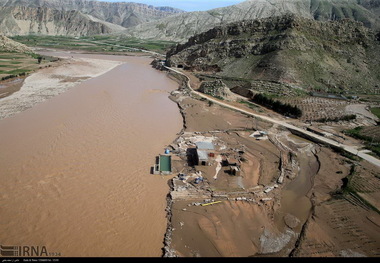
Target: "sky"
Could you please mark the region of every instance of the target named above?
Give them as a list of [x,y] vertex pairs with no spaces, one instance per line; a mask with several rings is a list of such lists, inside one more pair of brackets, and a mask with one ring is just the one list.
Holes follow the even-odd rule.
[[168,6],[178,8],[187,11],[202,11],[209,10],[214,8],[223,7],[236,4],[245,1],[243,0],[102,0],[100,1],[113,2],[133,2],[146,4],[156,6]]

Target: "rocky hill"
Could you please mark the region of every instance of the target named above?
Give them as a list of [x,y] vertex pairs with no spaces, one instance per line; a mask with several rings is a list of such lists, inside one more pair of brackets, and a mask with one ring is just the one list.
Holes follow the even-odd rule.
[[214,27],[237,21],[279,16],[286,14],[293,14],[303,17],[322,21],[348,18],[363,22],[368,27],[375,28],[379,28],[378,0],[277,0],[248,0],[239,4],[227,7],[215,9],[203,12],[194,12],[179,14],[161,19],[153,22],[146,23],[127,29],[125,34],[132,36],[143,38],[150,38],[180,42],[185,42],[189,37],[206,31]]
[[313,90],[339,93],[362,92],[371,92],[380,86],[380,67],[378,63],[380,59],[380,35],[374,33],[371,29],[364,27],[362,23],[347,19],[343,20],[323,22],[291,15],[244,21],[214,28],[206,32],[192,37],[184,44],[178,45],[167,53],[167,65],[174,67],[182,67],[186,69],[198,71],[213,72],[219,77],[231,79],[240,79],[250,81],[268,81],[302,88],[306,91]]
[[0,35],[0,52],[10,52],[29,53],[33,53],[33,51],[28,47],[22,44],[12,40],[1,34]]
[[357,0],[358,3],[367,9],[371,11],[378,16],[380,16],[380,1],[376,0]]
[[126,29],[120,26],[100,20],[90,15],[84,14],[78,11],[63,11],[42,7],[37,8],[25,7],[5,7],[0,9],[0,24],[1,32],[7,36],[35,34],[54,35],[80,36],[89,35],[104,34],[108,33],[119,32]]
[[33,33],[52,35],[67,35],[76,36],[85,35],[102,34],[121,31],[128,27],[135,26],[139,24],[157,20],[184,11],[168,7],[155,7],[143,4],[133,3],[117,3],[83,0],[0,0],[0,31],[8,35],[26,34]]

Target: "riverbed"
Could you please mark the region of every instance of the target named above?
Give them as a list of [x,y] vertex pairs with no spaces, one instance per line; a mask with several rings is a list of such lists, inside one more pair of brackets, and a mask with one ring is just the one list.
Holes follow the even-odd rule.
[[169,100],[168,93],[177,88],[178,84],[168,78],[164,73],[154,70],[149,64],[152,59],[145,57],[110,56],[70,54],[60,54],[60,56],[73,56],[107,61],[112,60],[123,63],[98,77],[87,80],[63,93],[38,104],[27,110],[0,121],[0,176],[1,184],[0,241],[2,245],[25,246],[45,246],[49,253],[57,253],[66,257],[79,257],[83,256],[100,257],[161,256],[165,231],[167,222],[165,209],[168,190],[167,178],[150,174],[150,169],[155,160],[155,156],[164,151],[164,147],[174,139],[182,127],[182,119],[176,104]]

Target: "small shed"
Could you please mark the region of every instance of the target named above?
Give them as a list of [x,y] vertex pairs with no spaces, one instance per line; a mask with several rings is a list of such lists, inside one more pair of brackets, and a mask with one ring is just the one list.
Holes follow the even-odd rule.
[[201,141],[195,143],[196,145],[196,149],[198,165],[205,165],[203,166],[209,165],[209,158],[214,156],[214,152],[215,148],[213,143],[208,141]]
[[197,149],[197,155],[198,163],[199,165],[203,165],[205,166],[209,164],[209,155],[207,151]]

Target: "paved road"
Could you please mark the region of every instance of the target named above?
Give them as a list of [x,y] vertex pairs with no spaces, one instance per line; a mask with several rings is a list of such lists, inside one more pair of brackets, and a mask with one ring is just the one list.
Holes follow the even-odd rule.
[[366,153],[369,151],[365,150],[359,151],[357,147],[342,144],[322,136],[316,134],[295,126],[284,121],[275,119],[270,117],[251,112],[229,104],[225,102],[219,100],[213,97],[208,96],[202,93],[193,90],[190,84],[190,80],[188,76],[182,72],[172,68],[164,66],[169,70],[177,73],[186,77],[187,81],[187,85],[191,92],[193,94],[206,99],[214,103],[243,113],[266,121],[277,124],[290,129],[294,130],[328,144],[334,146],[339,147],[352,154],[356,155],[373,164],[380,167],[380,160]]

